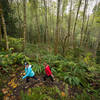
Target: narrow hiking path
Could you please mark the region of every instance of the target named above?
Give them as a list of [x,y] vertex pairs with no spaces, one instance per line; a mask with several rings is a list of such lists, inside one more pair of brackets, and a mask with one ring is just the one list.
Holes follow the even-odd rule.
[[64,92],[65,86],[63,82],[61,81],[58,82],[57,78],[54,82],[51,82],[49,79],[44,82],[43,79],[43,75],[36,75],[36,76],[38,80],[35,80],[30,78],[30,80],[27,84],[26,81],[27,80],[22,80],[22,76],[25,74],[23,69],[23,71],[21,71],[19,70],[21,69],[17,70],[17,72],[12,74],[10,78],[9,79],[6,84],[7,86],[7,88],[3,88],[2,91],[4,95],[4,96],[3,100],[21,100],[21,99],[20,95],[21,91],[28,92],[30,88],[32,88],[40,86],[47,86],[51,87],[56,86],[63,92]]

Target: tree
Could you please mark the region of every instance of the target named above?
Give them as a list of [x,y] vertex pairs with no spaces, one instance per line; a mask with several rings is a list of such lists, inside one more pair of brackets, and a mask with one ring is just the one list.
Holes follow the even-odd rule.
[[44,1],[45,13],[45,30],[44,41],[46,44],[48,30],[48,25],[47,22],[48,24],[47,13],[47,1],[45,0]]
[[17,21],[16,16],[14,16],[15,13],[14,8],[13,10],[9,3],[9,0],[0,0],[0,2],[2,6],[4,19],[5,19],[5,23],[8,23],[6,24],[7,34],[11,36],[15,36],[18,35],[17,31],[16,30],[16,26],[15,25]]
[[88,31],[89,19],[89,14],[88,17],[86,27],[84,37],[83,41],[85,46],[86,46],[88,39],[89,32]]
[[[86,12],[88,1],[89,0],[85,0],[84,10],[83,15],[83,20],[81,30],[81,34],[80,43],[80,47],[82,45],[83,37],[84,28],[85,20]],[[86,30],[87,30],[87,29],[86,28]]]
[[38,38],[38,42],[40,42],[41,41],[40,36],[40,29],[39,24],[38,11],[38,0],[33,0],[35,13],[36,24],[37,26]]
[[58,36],[59,38],[58,34],[59,36],[59,32],[58,29],[59,31],[59,27],[60,17],[59,19],[60,15],[59,17],[60,13],[60,0],[58,0],[57,5],[57,15],[56,28],[55,41],[55,55],[57,55],[58,51]]
[[[1,23],[0,25],[0,43],[2,41],[2,37],[1,28]],[[1,21],[0,20],[0,22],[1,22]]]
[[24,9],[23,14],[24,12],[24,49],[26,45],[26,0],[23,0],[23,5]]
[[79,3],[76,16],[74,25],[73,32],[73,48],[75,48],[75,41],[76,43],[75,37],[75,33],[77,21],[79,12],[81,6],[82,0],[79,0]]
[[[72,0],[71,0],[70,5],[70,10],[68,20],[68,34],[64,37],[63,50],[63,54],[64,56],[66,46],[65,45],[68,38],[68,40],[67,44],[69,45],[69,41],[70,33],[71,23],[71,19],[72,7]],[[68,46],[67,47],[68,49]]]
[[2,8],[0,4],[0,12],[2,23],[3,26],[4,36],[6,43],[6,50],[9,50],[8,40],[6,27],[5,21]]

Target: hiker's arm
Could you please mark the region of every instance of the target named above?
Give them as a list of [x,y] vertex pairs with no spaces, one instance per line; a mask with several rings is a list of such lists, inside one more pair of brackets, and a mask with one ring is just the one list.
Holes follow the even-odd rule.
[[29,69],[28,67],[28,71],[26,75],[22,77],[24,78],[21,79],[25,79],[29,74],[31,70],[31,66]]

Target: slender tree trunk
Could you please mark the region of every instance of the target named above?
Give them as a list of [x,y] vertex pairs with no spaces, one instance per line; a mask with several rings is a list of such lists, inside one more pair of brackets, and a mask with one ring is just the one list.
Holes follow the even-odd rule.
[[44,40],[46,44],[47,39],[48,29],[48,24],[46,23],[48,23],[47,10],[47,1],[45,0],[44,1],[45,13],[45,40]]
[[0,43],[2,41],[2,37],[1,28],[1,23],[0,25]]
[[84,10],[83,15],[83,20],[81,30],[81,34],[80,43],[80,47],[82,45],[83,37],[84,28],[85,20],[86,13],[87,5],[88,0],[85,0]]
[[24,13],[24,49],[26,45],[26,0],[23,0]]
[[59,26],[60,18],[59,20],[60,10],[60,0],[58,0],[57,5],[57,15],[56,28],[55,41],[55,55],[57,55],[58,51],[58,41],[59,35],[58,37],[59,33]]
[[70,33],[71,25],[71,21],[72,9],[72,0],[71,0],[70,9],[70,11],[68,23],[68,48],[69,46],[69,41]]
[[33,0],[34,4],[35,14],[36,22],[38,35],[38,42],[42,41],[41,40],[40,35],[40,32],[39,22],[38,13],[38,0]]
[[86,27],[84,37],[83,41],[85,46],[86,42],[86,38],[89,38],[85,36],[87,36],[88,27],[89,21],[89,15],[88,17]]
[[79,6],[78,4],[77,14],[75,20],[73,31],[73,48],[75,48],[75,41],[76,43],[75,37],[75,33],[77,21],[79,12],[81,6],[82,0],[79,0]]
[[[19,29],[22,29],[21,24],[20,18],[21,20],[20,15],[20,6],[19,8],[20,5],[19,0],[16,1],[17,7],[17,13],[19,21],[18,26]],[[23,32],[20,30],[17,31],[19,34],[20,32],[20,38],[24,36],[21,36],[24,34],[21,34]]]
[[[71,23],[71,19],[72,7],[72,0],[71,0],[70,7],[70,11],[68,21],[68,34],[65,36],[63,46],[63,54],[64,56],[66,45],[65,47],[66,41],[67,41],[68,46],[66,47],[69,47],[69,41],[70,33]],[[68,42],[67,40],[68,39]]]
[[9,50],[8,39],[6,27],[5,20],[4,18],[2,9],[0,10],[1,12],[1,18],[3,26],[4,33],[4,37],[6,42],[6,50]]

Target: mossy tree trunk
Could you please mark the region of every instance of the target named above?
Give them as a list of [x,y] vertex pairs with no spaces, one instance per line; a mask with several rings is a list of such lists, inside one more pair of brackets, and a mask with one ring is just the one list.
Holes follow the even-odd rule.
[[0,13],[2,22],[4,34],[4,36],[6,43],[6,50],[9,50],[8,39],[7,33],[5,20],[3,15],[3,11],[1,7],[0,9]]

